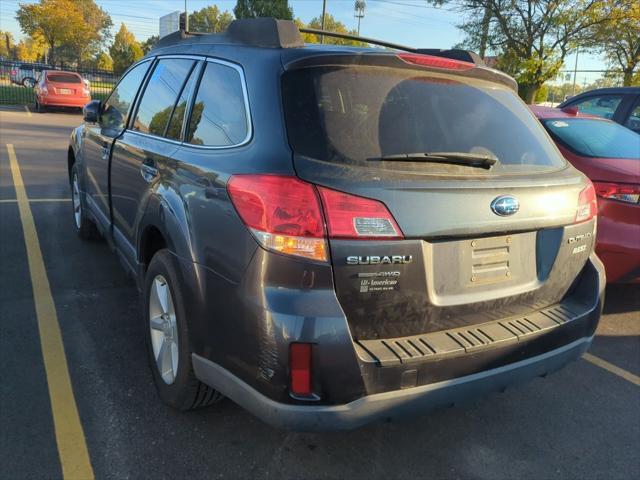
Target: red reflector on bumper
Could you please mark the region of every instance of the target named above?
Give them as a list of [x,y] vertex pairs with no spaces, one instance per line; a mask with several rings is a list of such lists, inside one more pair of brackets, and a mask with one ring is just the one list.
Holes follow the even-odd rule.
[[290,386],[291,391],[294,395],[307,396],[312,394],[311,381],[311,344],[307,343],[292,343],[290,346],[290,369],[291,371]]

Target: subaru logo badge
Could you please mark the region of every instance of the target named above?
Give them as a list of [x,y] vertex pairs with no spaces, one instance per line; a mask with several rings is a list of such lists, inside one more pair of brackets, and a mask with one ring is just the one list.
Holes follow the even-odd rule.
[[508,216],[516,213],[519,209],[519,201],[514,197],[510,195],[503,195],[496,198],[492,201],[490,206],[492,211],[497,215],[502,216]]

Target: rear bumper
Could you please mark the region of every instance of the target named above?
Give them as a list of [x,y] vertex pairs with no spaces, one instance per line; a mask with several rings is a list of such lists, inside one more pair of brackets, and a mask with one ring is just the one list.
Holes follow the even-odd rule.
[[[382,418],[397,417],[453,403],[557,370],[587,349],[596,329],[604,299],[605,278],[602,263],[593,253],[561,303],[530,314],[521,322],[516,318],[500,320],[501,325],[479,324],[469,327],[472,331],[468,336],[463,328],[408,337],[385,340],[395,353],[384,356],[374,342],[354,340],[349,331],[347,322],[330,289],[320,290],[324,274],[318,266],[315,274],[316,290],[301,290],[282,288],[254,289],[241,290],[243,303],[258,300],[264,302],[242,310],[234,309],[227,323],[216,309],[200,317],[193,311],[193,318],[217,318],[215,322],[202,322],[201,333],[192,328],[194,347],[193,365],[197,377],[269,424],[291,430],[348,430]],[[306,399],[294,398],[289,393],[289,368],[288,353],[291,342],[313,343],[313,390],[315,398]],[[207,288],[203,289],[202,298],[218,296],[221,282],[213,283],[216,277],[202,270],[196,278],[207,278]],[[279,263],[289,259],[257,251],[274,263],[268,271],[281,271]],[[472,342],[476,328],[483,330],[475,339],[488,339],[481,345],[464,343],[465,337]],[[193,298],[188,305],[210,304]],[[422,350],[417,356],[408,343]],[[433,352],[429,352],[419,345],[431,345]],[[446,343],[440,334],[445,334],[451,341]],[[300,268],[312,268],[301,262]],[[234,298],[231,289],[227,297]]]
[[77,107],[80,108],[84,106],[91,100],[86,98],[73,97],[61,95],[50,95],[46,96],[39,96],[38,99],[39,103],[45,106]]
[[450,405],[473,397],[499,390],[560,369],[569,362],[578,358],[588,349],[593,337],[585,337],[546,353],[504,366],[459,378],[402,390],[369,395],[343,405],[327,406],[310,406],[293,405],[276,402],[263,395],[218,365],[197,355],[193,354],[193,366],[198,378],[220,391],[244,408],[274,427],[302,431],[350,430],[376,420],[426,412],[437,407]]

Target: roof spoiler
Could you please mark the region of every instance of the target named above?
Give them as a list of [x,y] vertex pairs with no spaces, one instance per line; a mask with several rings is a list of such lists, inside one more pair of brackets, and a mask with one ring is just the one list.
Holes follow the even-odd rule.
[[456,60],[463,61],[475,64],[477,66],[487,66],[480,56],[474,52],[460,49],[415,49],[416,53],[429,55],[448,58]]

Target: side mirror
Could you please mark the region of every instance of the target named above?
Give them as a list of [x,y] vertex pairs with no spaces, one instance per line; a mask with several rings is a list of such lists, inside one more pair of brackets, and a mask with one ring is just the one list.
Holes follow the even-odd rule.
[[101,114],[102,106],[102,102],[99,100],[93,100],[87,104],[83,108],[83,117],[84,121],[90,123],[94,123],[98,122]]

